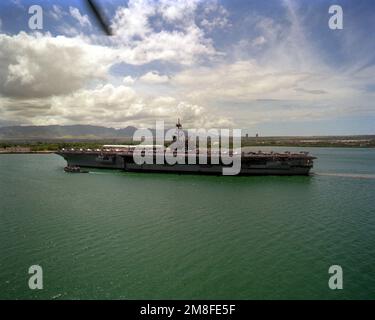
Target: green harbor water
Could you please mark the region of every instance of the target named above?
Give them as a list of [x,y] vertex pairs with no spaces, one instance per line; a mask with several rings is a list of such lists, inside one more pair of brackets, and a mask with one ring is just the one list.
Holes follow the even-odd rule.
[[[342,299],[375,299],[375,149],[362,149],[296,148],[310,151],[319,158],[315,162],[314,175],[307,177],[226,177],[162,174],[126,173],[118,171],[95,170],[87,174],[68,174],[63,171],[65,161],[57,155],[0,155],[0,299]],[[44,274],[44,290],[30,290],[28,286],[28,267],[36,264],[42,266]],[[328,267],[339,264],[344,270],[344,289],[333,291],[328,288]]]

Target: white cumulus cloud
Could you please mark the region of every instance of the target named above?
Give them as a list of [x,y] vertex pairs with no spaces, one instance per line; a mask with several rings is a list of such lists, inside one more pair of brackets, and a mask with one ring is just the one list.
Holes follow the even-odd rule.
[[83,27],[87,26],[87,27],[91,26],[91,23],[87,15],[82,15],[79,10],[78,8],[72,7],[70,5],[69,10],[69,11],[72,17],[76,19],[81,26]]
[[48,34],[38,34],[30,35],[22,32],[16,35],[11,36],[4,34],[0,34],[0,55],[6,58],[0,60],[0,93],[6,96],[23,97],[38,97],[54,95],[66,94],[79,89],[96,79],[105,79],[107,75],[108,69],[114,61],[114,54],[111,49],[88,44],[79,38],[68,38],[63,36],[55,37]]
[[169,81],[169,77],[165,75],[161,75],[155,71],[150,71],[139,78],[139,82],[140,81],[147,84],[163,84],[168,82]]

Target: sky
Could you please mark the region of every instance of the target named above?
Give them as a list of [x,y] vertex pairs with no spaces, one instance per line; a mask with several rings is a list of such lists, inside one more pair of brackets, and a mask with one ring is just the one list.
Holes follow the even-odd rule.
[[[0,126],[23,125],[59,125],[86,124],[120,128],[130,125],[140,127],[155,127],[155,120],[163,120],[171,127],[179,117],[185,128],[241,128],[250,135],[334,135],[375,134],[375,1],[371,0],[182,0],[97,0],[114,32],[113,36],[106,36],[84,1],[68,1],[7,0],[0,3]],[[29,7],[36,4],[43,8],[43,30],[29,29]],[[330,30],[328,23],[331,16],[328,11],[331,5],[340,5],[343,10],[343,29]]]

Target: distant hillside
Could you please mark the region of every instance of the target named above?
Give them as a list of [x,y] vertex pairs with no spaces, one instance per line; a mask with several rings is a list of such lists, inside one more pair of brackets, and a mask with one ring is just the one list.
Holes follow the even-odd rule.
[[[137,128],[131,126],[121,129],[117,129],[98,126],[84,125],[73,125],[67,126],[53,125],[51,126],[18,126],[0,127],[0,143],[8,145],[32,145],[43,142],[50,143],[60,143],[65,142],[69,143],[82,142],[90,144],[95,143],[130,143]],[[242,139],[242,146],[286,146],[327,147],[375,147],[375,135],[356,135],[354,136],[312,136],[308,137],[298,136],[293,137],[289,136],[285,137],[254,137],[244,136]],[[149,129],[154,135],[155,129]],[[51,148],[57,147],[52,144]]]
[[20,140],[24,139],[27,140],[34,140],[39,139],[43,140],[66,139],[107,139],[116,139],[132,137],[137,128],[129,126],[125,128],[121,129],[108,128],[99,126],[83,125],[74,125],[66,126],[52,125],[50,126],[22,126],[0,127],[0,140]]

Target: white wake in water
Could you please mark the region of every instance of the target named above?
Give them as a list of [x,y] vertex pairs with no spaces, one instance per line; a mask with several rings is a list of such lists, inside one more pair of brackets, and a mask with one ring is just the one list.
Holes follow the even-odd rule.
[[107,175],[112,173],[109,172],[103,172],[89,171],[89,174],[102,175]]
[[324,176],[343,177],[350,178],[363,179],[375,179],[375,174],[364,174],[346,173],[315,173],[315,175],[320,176]]

